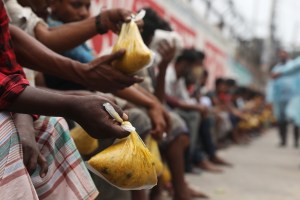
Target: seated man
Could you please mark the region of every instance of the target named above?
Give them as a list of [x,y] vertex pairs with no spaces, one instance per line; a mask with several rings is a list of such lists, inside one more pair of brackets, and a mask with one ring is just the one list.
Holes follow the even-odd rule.
[[200,104],[195,102],[195,100],[191,98],[188,92],[186,87],[184,78],[192,71],[194,67],[198,67],[200,62],[202,63],[204,57],[199,55],[195,50],[187,49],[182,52],[182,54],[175,60],[174,66],[170,66],[167,71],[166,82],[166,87],[167,101],[170,106],[184,119],[188,125],[190,132],[191,136],[190,155],[191,162],[196,162],[196,165],[200,167],[205,170],[213,172],[221,172],[221,170],[213,165],[209,160],[205,159],[202,155],[202,149],[198,147],[202,145],[207,152],[210,160],[214,162],[217,160],[219,161],[223,160],[217,157],[214,145],[212,142],[211,134],[208,127],[204,129],[207,131],[200,131],[200,126],[201,122],[200,117],[203,116],[202,123],[207,125],[207,121],[205,117],[207,112],[207,108]]
[[[106,102],[110,102],[124,119],[128,118],[115,104],[104,98],[99,96],[86,96],[64,95],[52,93],[31,87],[25,78],[21,67],[17,62],[12,46],[11,38],[9,33],[8,18],[6,14],[3,2],[0,2],[0,23],[2,32],[0,38],[1,50],[0,57],[1,85],[0,108],[6,112],[1,112],[1,127],[0,136],[2,145],[0,150],[2,155],[0,168],[1,176],[1,184],[0,191],[2,199],[10,199],[14,190],[14,199],[92,199],[96,197],[98,192],[95,188],[79,155],[72,140],[68,137],[57,139],[62,134],[68,136],[65,123],[60,119],[40,117],[34,124],[35,132],[32,127],[32,118],[27,115],[14,115],[15,124],[22,133],[18,133],[15,126],[10,112],[18,113],[38,114],[71,117],[85,128],[88,133],[97,138],[110,137],[124,137],[129,134],[118,125],[116,125],[106,112],[99,106]],[[18,51],[18,59],[24,63],[31,64],[37,64],[36,69],[42,69],[41,65],[47,61],[54,60],[58,63],[67,66],[75,63],[67,59],[63,59],[59,57],[54,53],[50,54],[44,47],[18,29],[11,27],[11,31],[17,46],[21,46],[25,49],[30,49],[32,57],[22,51]],[[44,164],[30,176],[25,167],[21,153],[21,141],[24,148],[37,145],[35,139],[38,141],[38,150],[47,160],[49,166],[48,173],[45,165],[45,160],[40,156],[36,156],[39,152],[34,152],[35,156],[30,157],[29,170],[34,170],[36,161],[32,161],[33,158],[38,159],[43,159],[37,162]],[[38,63],[34,58],[40,57]],[[29,136],[24,140],[21,139],[26,137],[23,133]],[[30,149],[37,151],[36,146]],[[31,135],[27,134],[36,134],[36,138]],[[28,158],[28,156],[24,156],[24,160]],[[86,116],[81,116],[83,112]],[[33,116],[35,120],[38,116]],[[106,134],[99,134],[99,132]]]

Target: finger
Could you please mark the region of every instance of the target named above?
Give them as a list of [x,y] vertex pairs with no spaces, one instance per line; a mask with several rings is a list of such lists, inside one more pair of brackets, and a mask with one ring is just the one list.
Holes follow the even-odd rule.
[[[100,65],[106,64],[110,64],[112,61],[120,58],[125,54],[126,50],[124,49],[125,50],[120,50],[114,53],[102,56],[99,57],[95,59],[89,63],[92,67],[98,69],[96,68]],[[109,67],[111,67],[110,65]]]
[[25,167],[26,165],[26,169],[29,163],[30,158],[29,157],[27,153],[24,152],[29,152],[29,150],[27,150],[27,149],[23,147],[23,162]]
[[39,153],[37,162],[38,162],[39,165],[41,169],[40,172],[40,177],[43,178],[45,177],[48,171],[48,164],[44,156],[40,153]]
[[131,20],[131,18],[132,12],[128,10],[122,9],[120,9],[118,13],[119,14],[119,18],[123,20],[122,21],[126,22],[130,22]]
[[128,117],[123,111],[120,107],[113,103],[114,102],[109,101],[109,102],[113,107],[117,113],[118,113],[121,118],[122,116],[123,121],[125,119],[123,117],[127,118],[126,117],[126,115],[128,120]]
[[131,133],[125,130],[118,124],[108,124],[109,127],[108,128],[107,133],[110,133],[108,137],[122,138],[126,137]]
[[115,33],[119,33],[118,32],[117,24],[119,23],[108,20],[107,22],[106,20],[107,27],[112,31]]
[[121,30],[122,26],[123,25],[119,23],[119,24],[116,25],[117,30],[117,34],[119,34]]
[[136,23],[141,33],[143,31],[144,23],[144,21],[142,20],[138,20],[140,21],[136,21]]
[[31,155],[33,156],[31,157],[27,167],[27,169],[30,175],[32,175],[34,172],[37,166],[37,155],[33,154],[35,155]]
[[102,63],[109,64],[113,61],[121,58],[125,55],[126,51],[125,49],[122,49],[114,53],[100,57],[101,59],[102,57]]
[[166,132],[170,131],[171,129],[171,119],[168,117],[166,117]]
[[151,131],[150,132],[151,136],[156,140],[158,141],[162,139],[162,134],[158,131],[160,130],[153,130]]
[[176,49],[176,40],[174,39],[172,39],[172,47]]
[[140,77],[136,75],[133,77],[134,81],[133,79],[134,83],[139,83],[144,81],[144,78],[142,77]]
[[124,121],[128,121],[128,115],[125,113],[124,112],[122,118]]

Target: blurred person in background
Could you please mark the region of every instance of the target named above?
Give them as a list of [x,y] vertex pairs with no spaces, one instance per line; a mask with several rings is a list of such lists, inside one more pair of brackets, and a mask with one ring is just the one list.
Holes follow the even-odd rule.
[[[291,99],[295,97],[299,91],[297,83],[298,77],[298,73],[293,73],[293,68],[297,68],[299,64],[299,58],[295,59],[291,59],[288,53],[283,50],[278,50],[278,64],[273,67],[271,72],[271,76],[273,79],[270,84],[271,90],[270,95],[271,95],[270,99],[272,103],[274,111],[275,116],[278,124],[278,130],[280,138],[280,146],[282,147],[286,146],[287,142],[288,123],[288,119],[286,115],[286,110],[289,103]],[[295,147],[299,147],[299,129],[296,125],[294,128],[294,143]],[[289,75],[282,76],[280,75],[285,73]],[[291,70],[291,73],[287,72]]]
[[[189,93],[186,84],[185,78],[192,72],[195,67],[199,67],[199,63],[203,63],[204,56],[199,56],[198,52],[192,49],[186,49],[178,56],[173,65],[168,68],[166,79],[166,98],[168,105],[184,119],[188,125],[190,132],[191,141],[189,155],[187,158],[188,162],[196,165],[196,166],[208,171],[218,173],[222,171],[220,168],[216,167],[213,163],[220,164],[220,162],[225,163],[225,161],[217,156],[215,147],[212,140],[209,123],[206,120],[208,109],[204,104],[197,103],[196,99],[192,98]],[[192,167],[188,165],[186,170],[192,170]]]

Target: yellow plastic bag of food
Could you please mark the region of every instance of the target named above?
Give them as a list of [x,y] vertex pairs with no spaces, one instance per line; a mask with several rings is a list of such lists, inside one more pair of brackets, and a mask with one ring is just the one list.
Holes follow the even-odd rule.
[[166,165],[168,164],[164,164],[163,169],[162,176],[162,180],[164,184],[167,184],[171,182],[172,181],[172,177],[168,166]]
[[163,170],[163,165],[162,161],[161,156],[157,142],[155,141],[151,135],[148,135],[145,140],[145,143],[149,150],[153,156],[155,167],[157,175],[158,176],[160,176],[162,174]]
[[76,127],[70,131],[70,133],[74,141],[77,148],[81,155],[88,155],[95,151],[99,146],[98,140],[92,137],[87,133],[85,131],[82,127],[78,126]]
[[[91,158],[88,162],[88,168],[93,172],[101,177],[116,187],[123,190],[129,190],[150,189],[157,184],[157,176],[155,168],[154,160],[152,155],[138,135],[135,131],[135,128],[127,121],[123,121],[121,125],[124,129],[130,132],[130,134],[128,137],[118,140],[112,145]],[[116,117],[117,113],[113,113],[109,112],[117,121],[122,118]]]
[[120,59],[113,62],[112,65],[119,70],[127,74],[133,74],[148,65],[149,65],[152,59],[153,55],[152,51],[145,45],[141,36],[138,28],[136,23],[132,19],[131,22],[123,24],[121,30],[119,37],[112,50],[113,53],[122,49],[126,49],[126,52],[124,56]]

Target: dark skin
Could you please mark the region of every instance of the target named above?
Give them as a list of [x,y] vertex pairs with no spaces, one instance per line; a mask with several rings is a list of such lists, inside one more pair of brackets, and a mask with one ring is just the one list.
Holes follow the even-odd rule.
[[161,55],[162,59],[158,66],[159,70],[159,73],[157,77],[157,84],[155,88],[155,96],[162,102],[164,101],[165,97],[165,79],[167,68],[169,64],[172,60],[174,57],[176,52],[175,41],[172,42],[172,45],[171,45],[165,40],[164,40],[159,43],[158,53]]
[[[83,43],[87,40],[97,35],[96,25],[96,17],[88,17],[80,21],[76,20],[71,23],[64,24],[64,25],[52,28],[47,27],[44,23],[38,23],[35,28],[35,35],[36,39],[52,50],[56,52],[63,52],[71,49]],[[127,10],[117,8],[119,9],[110,9],[101,11],[101,25],[103,30],[111,30],[117,33],[120,31],[120,24],[130,21],[130,17],[132,12]],[[47,16],[46,8],[56,2],[49,0],[17,0],[22,5],[31,7],[35,13],[46,13]],[[136,22],[141,29],[143,25],[143,20]],[[72,40],[69,39],[72,38]]]
[[45,177],[45,174],[46,176],[48,170],[48,166],[47,162],[45,158],[40,152],[37,146],[37,144],[35,140],[35,131],[33,125],[33,119],[30,115],[24,114],[19,114],[17,113],[13,116],[15,124],[19,134],[21,145],[22,143],[23,155],[23,161],[26,168],[30,175],[33,173],[37,166],[38,165],[39,165],[41,169],[39,174],[41,178]]
[[110,103],[124,120],[128,119],[127,115],[125,115],[121,109],[108,99],[99,95],[78,96],[76,95],[65,95],[51,92],[35,88],[28,86],[9,107],[6,108],[7,111],[30,114],[31,113],[36,113],[48,116],[61,116],[72,119],[77,122],[94,138],[121,138],[126,136],[129,134],[121,128],[118,123],[115,122],[105,110],[102,105],[107,102]]
[[[31,69],[54,75],[83,85],[93,90],[97,90],[103,92],[113,92],[127,87],[135,83],[140,82],[143,80],[142,78],[129,76],[122,73],[112,67],[111,62],[122,57],[126,51],[124,50],[108,55],[97,58],[89,63],[81,63],[59,55],[50,50],[15,26],[10,26],[10,29],[13,43],[18,62],[23,66],[25,66]],[[31,51],[26,50],[31,48]]]
[[151,133],[154,138],[158,140],[161,140],[163,136],[163,133],[167,131],[169,127],[170,121],[168,113],[165,110],[157,98],[153,95],[144,89],[138,86],[134,86],[136,87],[130,87],[120,91],[118,91],[114,94],[129,101],[135,104],[143,107],[147,109],[148,114],[151,119],[153,128],[152,127]]

